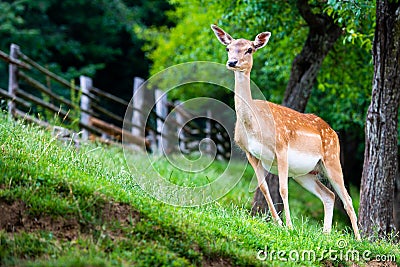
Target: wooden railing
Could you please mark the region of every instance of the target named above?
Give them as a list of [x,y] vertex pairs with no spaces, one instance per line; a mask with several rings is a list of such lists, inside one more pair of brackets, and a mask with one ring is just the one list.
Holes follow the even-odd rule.
[[[74,80],[68,81],[33,60],[23,53],[17,45],[12,44],[10,48],[10,55],[0,50],[0,59],[9,64],[9,71],[8,90],[0,89],[0,97],[8,100],[8,113],[15,117],[21,117],[28,121],[47,127],[53,124],[59,124],[71,130],[81,132],[81,139],[96,138],[102,141],[108,141],[121,142],[124,136],[124,142],[131,143],[142,149],[156,151],[173,152],[179,150],[185,153],[190,153],[198,149],[199,141],[203,138],[207,137],[213,140],[216,145],[217,155],[221,158],[229,158],[231,147],[228,135],[222,125],[209,120],[205,123],[207,127],[203,128],[194,120],[182,125],[181,121],[188,120],[188,112],[167,101],[167,96],[161,90],[138,90],[143,82],[141,78],[134,78],[133,92],[136,102],[130,105],[128,101],[106,92],[93,86],[91,78],[82,75],[79,80],[79,87]],[[131,120],[127,121],[120,115],[113,113],[102,104],[102,100],[112,103],[132,112]],[[177,115],[175,119],[168,121],[171,127],[162,127],[169,111],[175,109]],[[179,139],[179,148],[173,147],[172,142],[168,142],[167,136]],[[148,106],[152,107],[149,114],[143,114]],[[154,99],[155,103],[150,103],[145,99]],[[144,94],[154,94],[151,98]]]

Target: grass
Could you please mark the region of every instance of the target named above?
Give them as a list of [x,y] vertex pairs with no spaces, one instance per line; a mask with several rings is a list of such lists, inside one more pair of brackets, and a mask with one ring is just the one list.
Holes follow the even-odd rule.
[[[342,215],[335,214],[333,232],[329,235],[321,235],[323,210],[318,200],[292,182],[290,184],[290,203],[294,226],[293,230],[282,228],[260,216],[250,216],[252,194],[249,190],[250,179],[253,174],[252,169],[239,163],[232,164],[226,177],[234,179],[244,171],[243,177],[232,190],[217,201],[197,207],[187,208],[169,205],[156,199],[141,189],[138,182],[149,181],[148,186],[153,186],[152,194],[166,195],[165,190],[150,181],[155,180],[154,172],[149,169],[149,160],[153,163],[154,169],[170,182],[177,185],[195,186],[204,185],[217,179],[227,167],[226,163],[214,162],[208,167],[207,158],[192,167],[204,166],[204,171],[193,173],[178,171],[165,158],[126,151],[118,147],[89,143],[76,148],[73,143],[62,143],[46,131],[33,126],[11,120],[4,114],[0,114],[0,208],[3,216],[0,220],[0,266],[230,266],[299,266],[350,265],[354,262],[363,264],[378,258],[394,259],[400,264],[400,251],[397,245],[389,241],[356,242]],[[213,190],[223,190],[222,186]]]

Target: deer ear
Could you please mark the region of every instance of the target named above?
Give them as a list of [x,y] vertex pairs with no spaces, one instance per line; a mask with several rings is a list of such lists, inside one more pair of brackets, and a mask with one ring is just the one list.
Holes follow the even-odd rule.
[[269,39],[271,35],[271,33],[269,32],[262,32],[257,35],[253,43],[254,46],[256,50],[257,50],[263,47],[267,44]]
[[223,30],[217,26],[215,25],[211,25],[211,27],[219,41],[224,45],[226,46],[230,44],[234,39],[227,33]]

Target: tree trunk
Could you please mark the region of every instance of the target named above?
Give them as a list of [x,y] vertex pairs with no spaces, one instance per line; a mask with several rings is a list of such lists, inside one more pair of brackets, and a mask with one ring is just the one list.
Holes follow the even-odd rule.
[[395,230],[393,211],[395,182],[398,176],[398,156],[397,135],[398,113],[400,94],[400,69],[398,65],[400,58],[400,1],[378,0],[376,10],[376,24],[373,48],[374,72],[371,103],[368,110],[365,129],[366,135],[366,142],[364,158],[364,163],[361,186],[361,194],[359,216],[362,234],[366,237],[373,239],[377,237],[386,237]]
[[[314,84],[324,58],[332,48],[336,41],[342,33],[341,28],[336,24],[332,18],[323,13],[319,14],[314,14],[307,0],[297,0],[297,7],[301,15],[306,22],[309,28],[309,32],[305,43],[301,52],[295,58],[293,62],[289,81],[285,92],[285,96],[283,101],[283,105],[296,110],[300,112],[304,112]],[[279,185],[277,176],[269,173],[266,179],[269,186],[270,192],[278,212],[281,212],[283,207],[279,191]],[[269,210],[261,191],[257,189],[254,196],[252,213],[265,212]]]
[[395,226],[398,231],[400,230],[400,178],[398,175],[397,180],[395,186],[394,206],[394,220]]

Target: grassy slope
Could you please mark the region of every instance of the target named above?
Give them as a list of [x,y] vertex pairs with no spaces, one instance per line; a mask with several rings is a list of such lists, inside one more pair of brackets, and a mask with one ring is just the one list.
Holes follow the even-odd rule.
[[[248,180],[244,179],[226,196],[217,202],[197,208],[182,208],[170,206],[154,200],[141,190],[134,180],[139,175],[151,179],[145,169],[138,168],[138,173],[132,173],[128,170],[122,149],[92,144],[83,145],[78,152],[71,143],[62,144],[40,129],[9,120],[4,114],[0,114],[0,206],[6,211],[17,209],[19,213],[12,218],[4,219],[0,233],[0,265],[53,266],[211,266],[239,265],[314,266],[323,265],[329,262],[334,265],[350,263],[339,253],[328,254],[329,250],[345,251],[353,249],[361,254],[370,250],[369,258],[374,259],[376,255],[395,255],[399,264],[400,252],[398,247],[387,242],[368,243],[355,241],[347,228],[343,228],[340,215],[334,218],[335,229],[331,235],[321,235],[322,205],[313,197],[295,185],[291,184],[290,197],[295,229],[290,230],[265,222],[265,218],[250,216],[248,209],[251,202],[251,195],[248,191]],[[176,181],[187,179],[187,173],[172,172],[166,160],[161,159],[156,163],[161,172],[170,173]],[[299,259],[295,261],[283,261],[290,255],[294,257],[307,249],[315,251],[317,259]],[[221,163],[214,163],[201,177],[214,177],[226,166]],[[126,159],[140,166],[147,156],[133,153]],[[267,246],[271,258],[265,261],[257,260],[257,252]],[[245,176],[250,177],[253,173],[247,168]],[[272,251],[281,251],[279,256]],[[341,250],[343,242],[347,246]],[[194,180],[201,178],[193,175]]]

